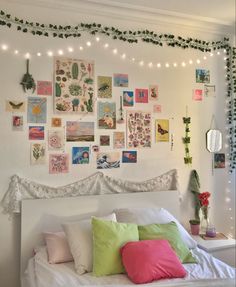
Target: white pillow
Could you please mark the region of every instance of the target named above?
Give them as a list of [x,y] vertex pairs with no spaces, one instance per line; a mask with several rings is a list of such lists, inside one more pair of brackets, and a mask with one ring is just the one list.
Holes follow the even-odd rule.
[[[66,223],[62,224],[64,230],[66,234],[70,249],[74,259],[76,272],[79,274],[83,274],[86,272],[91,272],[93,268],[93,238],[91,222],[91,218],[89,219],[81,220],[77,222],[70,223]],[[99,217],[99,218],[110,221],[116,221],[116,217],[115,212],[109,215],[104,217]]]
[[196,248],[197,244],[197,243],[189,234],[176,218],[165,209],[163,208],[124,208],[122,209],[118,209],[114,210],[118,222],[130,223],[134,223],[140,225],[154,224],[155,223],[160,224],[164,224],[168,223],[172,221],[176,222],[177,225],[182,239],[187,246],[191,249]]

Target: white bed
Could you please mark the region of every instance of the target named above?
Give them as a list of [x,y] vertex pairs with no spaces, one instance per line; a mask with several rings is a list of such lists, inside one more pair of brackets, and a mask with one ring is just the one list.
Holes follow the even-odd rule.
[[[42,231],[49,230],[55,231],[63,217],[74,216],[78,216],[83,217],[87,214],[103,215],[112,212],[115,208],[134,207],[163,207],[173,214],[176,218],[180,218],[179,205],[179,195],[178,191],[159,191],[157,192],[145,192],[125,194],[117,194],[86,196],[81,196],[77,198],[26,200],[22,202],[21,253],[21,263],[22,287],[64,287],[87,286],[128,286],[134,285],[125,274],[108,276],[100,278],[95,277],[90,273],[83,275],[78,275],[75,271],[73,262],[58,264],[49,264],[47,261],[47,254],[45,249],[42,249],[32,258],[33,247],[42,245]],[[235,286],[235,269],[225,264],[203,251],[197,248],[191,252],[199,259],[200,264],[185,264],[184,266],[188,274],[185,279],[177,279],[157,281],[146,285],[163,287],[168,286]]]

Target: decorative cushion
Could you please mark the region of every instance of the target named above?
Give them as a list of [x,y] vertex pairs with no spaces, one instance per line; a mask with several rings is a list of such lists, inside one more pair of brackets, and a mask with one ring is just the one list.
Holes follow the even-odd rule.
[[138,226],[140,240],[162,239],[168,240],[168,241],[173,249],[176,253],[182,263],[196,263],[197,261],[192,255],[190,251],[183,241],[181,237],[177,226],[175,222],[169,222],[171,223],[163,224],[153,224],[141,226]]
[[[64,230],[66,234],[70,248],[72,254],[74,259],[76,272],[79,274],[83,274],[83,273],[92,271],[93,257],[93,238],[92,233],[91,218],[83,220],[77,222],[62,224]],[[114,213],[111,214],[102,218],[105,220],[116,221],[116,217]]]
[[100,220],[96,218],[92,218],[93,238],[94,240],[93,245],[94,249],[93,250],[94,254],[93,263],[93,272],[95,276],[100,276],[116,274],[122,273],[125,271],[122,262],[121,258],[120,249],[124,244],[130,241],[138,241],[139,239],[138,228],[136,224],[129,224],[123,223],[111,222]]
[[188,248],[192,249],[197,247],[197,242],[194,240],[192,238],[189,234],[185,229],[173,215],[169,213],[166,209],[156,207],[158,208],[129,208],[117,209],[113,211],[116,213],[117,221],[119,222],[134,223],[140,225],[155,224],[153,223],[162,224],[168,223],[172,221],[176,222],[177,225],[182,239],[184,242],[188,247]]
[[122,261],[125,268],[128,276],[134,283],[139,284],[153,282],[151,281],[167,278],[182,278],[187,274],[183,266],[173,250],[167,240],[144,240],[137,242],[129,242],[121,248]]
[[46,243],[48,256],[48,262],[52,264],[59,263],[68,262],[73,261],[73,258],[64,232],[55,232],[57,233],[45,232],[47,233],[43,233],[44,238]]

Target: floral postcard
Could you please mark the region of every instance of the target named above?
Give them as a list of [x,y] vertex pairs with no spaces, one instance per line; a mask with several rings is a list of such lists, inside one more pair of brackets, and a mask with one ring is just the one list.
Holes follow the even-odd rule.
[[110,144],[110,136],[108,135],[100,135],[100,146],[109,146]]
[[161,113],[162,111],[162,106],[160,105],[153,105],[153,112],[156,113]]
[[119,148],[124,148],[125,146],[125,136],[124,132],[114,132],[113,135],[113,147],[114,149]]
[[31,156],[30,161],[31,165],[38,165],[45,164],[46,162],[46,144],[44,143],[32,143],[31,146]]
[[204,95],[207,97],[213,97],[217,96],[215,94],[216,90],[215,85],[204,85]]
[[112,102],[98,102],[98,128],[103,129],[115,129],[116,127],[116,103]]
[[12,130],[15,131],[23,131],[23,116],[15,115],[13,115],[12,118]]
[[210,72],[209,70],[201,69],[196,69],[196,83],[210,83]]
[[135,89],[135,102],[138,103],[148,103],[148,89],[143,89],[137,88],[139,89]]
[[134,95],[133,91],[123,91],[123,106],[126,107],[133,107],[134,105]]
[[67,121],[66,124],[66,141],[71,142],[77,142],[81,141],[85,142],[94,141],[94,122],[87,122],[71,121]]
[[29,140],[44,140],[44,126],[29,126]]
[[169,120],[165,119],[159,119],[155,121],[156,137],[156,142],[169,142]]
[[225,168],[225,154],[223,153],[214,153],[214,168]]
[[137,151],[122,151],[122,163],[137,163]]
[[128,87],[128,74],[124,74],[116,73],[114,74],[113,75],[113,83],[115,87]]
[[27,122],[30,123],[46,123],[47,113],[47,98],[33,97],[29,97],[28,100],[28,105]]
[[201,89],[194,89],[193,92],[193,100],[198,101],[202,101],[203,97],[203,90]]
[[64,130],[49,130],[48,133],[48,149],[51,150],[63,150],[64,148]]
[[72,164],[89,164],[89,147],[72,147]]
[[127,114],[127,147],[130,148],[150,148],[151,146],[151,114],[150,112],[138,111],[128,111]]
[[94,109],[94,62],[69,58],[55,57],[54,64],[54,108],[55,112],[64,114],[93,113]]
[[51,174],[55,174],[68,173],[69,171],[69,154],[61,153],[63,154],[50,154],[49,157],[49,173]]
[[149,100],[157,100],[158,98],[158,85],[149,85]]
[[52,82],[50,81],[37,81],[37,95],[50,96],[52,95]]
[[120,153],[118,152],[104,152],[102,153],[98,153],[97,156],[97,169],[102,169],[119,168],[120,166]]
[[8,112],[25,112],[25,101],[18,101],[10,100],[6,100],[6,106],[5,110]]
[[98,98],[111,98],[112,96],[112,77],[102,76],[98,76],[97,78],[98,94]]
[[51,119],[51,126],[54,127],[61,127],[62,125],[62,119],[58,117],[55,117]]

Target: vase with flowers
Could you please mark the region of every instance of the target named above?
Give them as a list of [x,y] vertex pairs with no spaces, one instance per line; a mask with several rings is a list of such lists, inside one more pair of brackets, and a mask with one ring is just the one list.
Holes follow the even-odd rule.
[[206,231],[210,223],[209,220],[209,198],[211,194],[208,192],[201,192],[203,193],[199,193],[198,197],[200,206],[199,212],[200,224],[201,233],[206,234]]

